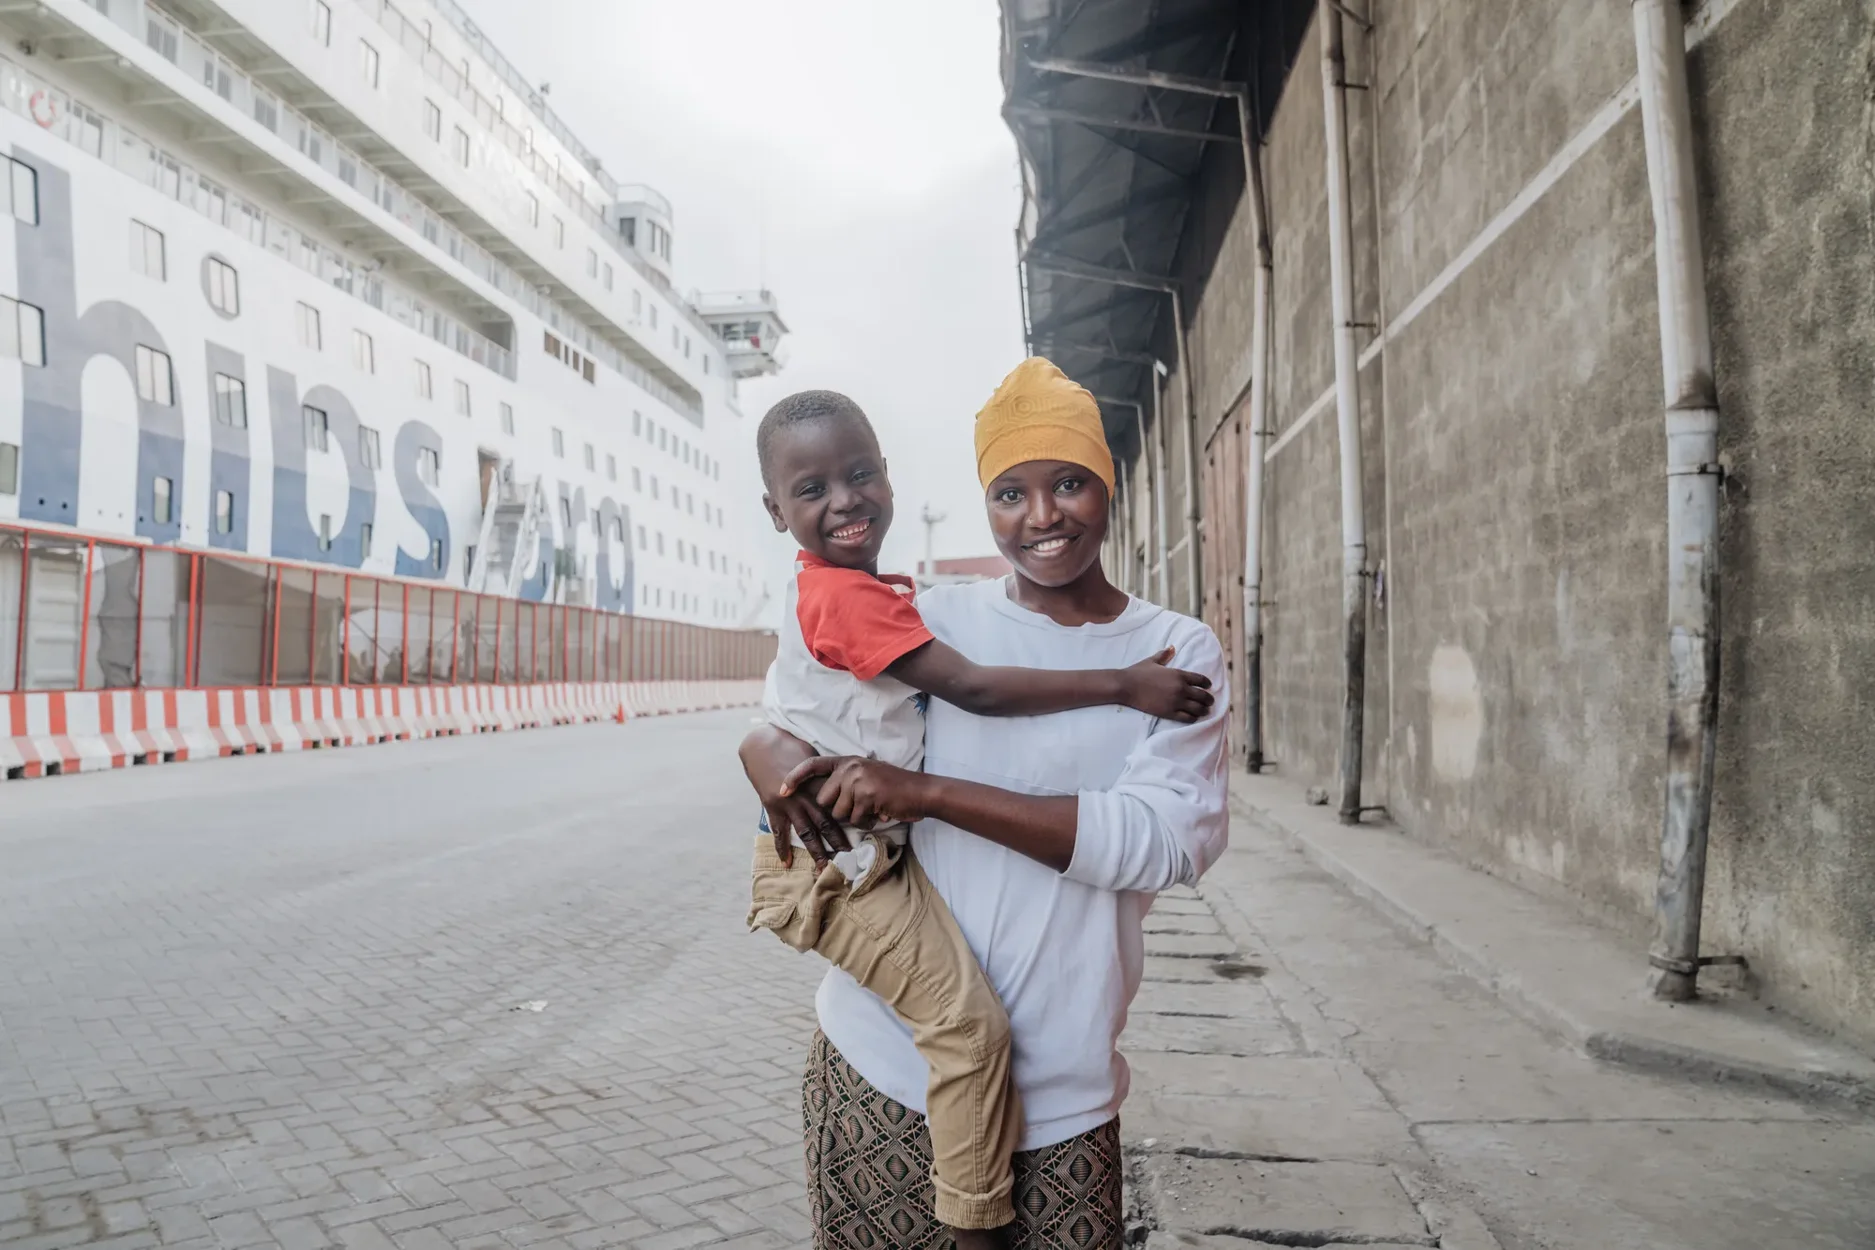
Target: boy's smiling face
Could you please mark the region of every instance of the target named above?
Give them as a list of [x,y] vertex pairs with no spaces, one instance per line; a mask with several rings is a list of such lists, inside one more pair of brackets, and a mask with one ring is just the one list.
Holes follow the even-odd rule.
[[834,565],[876,573],[880,549],[893,518],[893,497],[884,459],[872,431],[862,422],[840,414],[798,421],[778,434],[773,450],[763,502],[778,532],[790,532],[802,549]]

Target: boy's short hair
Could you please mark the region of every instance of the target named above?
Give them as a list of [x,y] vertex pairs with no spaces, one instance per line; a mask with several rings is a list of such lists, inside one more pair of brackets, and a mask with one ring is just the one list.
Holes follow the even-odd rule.
[[756,434],[758,461],[764,486],[770,483],[772,461],[778,441],[791,429],[811,421],[841,419],[857,422],[876,440],[876,435],[868,417],[856,402],[844,394],[829,390],[805,390],[787,396],[775,403],[763,416]]

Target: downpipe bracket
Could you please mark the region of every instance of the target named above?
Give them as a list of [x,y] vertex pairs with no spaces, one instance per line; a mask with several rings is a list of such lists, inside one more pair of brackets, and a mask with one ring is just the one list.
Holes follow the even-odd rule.
[[1719,966],[1730,966],[1749,968],[1748,957],[1738,954],[1703,956],[1695,960],[1682,960],[1650,952],[1648,959],[1650,965],[1660,970],[1689,977],[1696,976],[1700,968]]

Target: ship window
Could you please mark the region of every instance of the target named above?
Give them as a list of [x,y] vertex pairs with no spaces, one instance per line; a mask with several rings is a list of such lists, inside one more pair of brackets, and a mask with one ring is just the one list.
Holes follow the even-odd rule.
[[460,127],[455,127],[453,136],[455,157],[458,163],[466,167],[470,165],[472,150],[470,137],[467,131]]
[[142,400],[165,406],[174,406],[173,376],[170,356],[140,343],[135,349],[138,394]]
[[470,416],[472,412],[470,386],[466,381],[457,380],[454,387],[455,395],[455,410],[457,414],[466,417]]
[[597,277],[599,270],[598,254],[595,249],[588,248],[586,256],[586,271],[588,277]]
[[39,220],[37,176],[35,167],[7,157],[9,168],[9,180],[10,210],[15,219],[23,223],[37,225]]
[[424,130],[427,137],[434,142],[440,142],[442,137],[442,115],[439,106],[426,98],[424,102]]
[[571,500],[563,495],[560,500],[563,525],[565,529],[570,531],[574,524]]
[[15,358],[27,365],[43,366],[46,362],[43,317],[43,311],[34,305],[0,296],[0,357]]
[[381,467],[381,445],[379,432],[374,428],[361,426],[359,430],[359,453],[361,462],[366,469],[376,469]]
[[372,543],[374,532],[374,527],[372,523],[366,522],[361,525],[360,539],[361,543],[361,559],[369,559],[372,553]]
[[426,484],[434,486],[440,483],[440,453],[436,448],[419,448],[418,465],[420,479]]
[[308,449],[325,453],[329,448],[329,415],[323,410],[308,406],[302,407],[305,443]]
[[16,495],[18,490],[19,445],[10,443],[0,443],[0,495]]
[[415,361],[415,372],[416,390],[418,397],[427,400],[433,398],[433,380],[430,367],[425,361]]
[[613,267],[610,263],[606,263],[603,268],[603,285],[606,290],[610,291],[614,289],[614,271]]
[[298,303],[296,312],[299,340],[302,346],[317,351],[322,349],[322,338],[320,314],[316,308],[304,303]]
[[431,544],[430,557],[430,565],[433,570],[440,572],[444,566],[444,545],[442,539],[434,539]]
[[364,40],[360,40],[360,67],[362,75],[369,86],[375,89],[380,85],[380,60],[378,52],[372,44]]
[[707,353],[703,358],[702,363],[703,372],[706,376],[711,374],[712,370],[712,359]]
[[650,494],[654,501],[660,500],[660,487],[658,477],[654,473],[650,478]]
[[632,315],[634,320],[642,316],[643,310],[643,297],[641,291],[634,290],[632,293]]
[[669,444],[668,431],[661,427],[657,430],[658,438],[658,446],[660,451],[665,451],[669,450]]
[[591,518],[591,527],[595,536],[603,537],[603,525],[601,513],[598,509],[593,509],[590,514]]
[[593,444],[587,443],[584,447],[583,459],[585,467],[589,471],[596,471],[596,453]]
[[556,458],[564,458],[564,436],[562,430],[555,428],[551,431],[553,453]]
[[527,201],[527,216],[528,224],[532,227],[538,227],[540,223],[540,203],[538,197],[529,191],[526,195]]
[[238,273],[232,266],[215,257],[209,257],[206,262],[206,273],[209,301],[212,307],[231,316],[238,315],[240,310]]
[[163,233],[134,218],[130,224],[131,267],[134,272],[159,280],[166,280],[166,263],[165,240]]
[[618,480],[617,461],[615,455],[608,454],[606,458],[606,469],[608,480],[616,482]]
[[146,44],[172,63],[177,60],[179,43],[178,28],[169,19],[150,13],[146,18]]
[[656,305],[651,305],[648,310],[648,317],[650,328],[655,330],[658,326],[658,309]]
[[557,248],[564,248],[566,239],[566,230],[564,220],[555,215],[553,222],[554,243]]
[[582,375],[585,381],[589,383],[595,383],[596,372],[595,368],[595,364],[592,359],[588,358],[583,362],[582,371]]
[[235,500],[233,493],[226,490],[217,491],[215,498],[214,529],[217,534],[231,534],[234,528]]
[[367,373],[375,373],[375,345],[370,334],[362,330],[354,330],[354,366]]
[[638,525],[637,532],[638,546],[640,550],[648,550],[648,537],[645,525]]
[[640,469],[634,465],[632,472],[632,482],[634,491],[642,492],[643,488],[642,478]]
[[248,421],[245,398],[245,387],[243,381],[225,374],[216,373],[214,381],[215,419],[221,424],[235,428],[246,428]]
[[323,46],[330,46],[332,13],[329,5],[322,0],[313,0],[312,13],[312,32],[316,40]]
[[168,525],[172,521],[173,480],[166,477],[155,477],[152,484],[152,524]]
[[318,548],[322,551],[330,551],[333,545],[332,526],[332,517],[328,514],[321,514],[319,519],[318,536]]
[[515,431],[514,414],[511,404],[504,402],[500,404],[500,426],[502,434],[513,435]]
[[661,556],[665,554],[665,545],[663,533],[661,531],[656,534],[656,546],[657,554]]
[[634,436],[641,436],[643,431],[643,421],[642,414],[637,411],[633,411],[633,429],[632,431]]
[[625,532],[623,520],[615,517],[613,524],[612,531],[613,539],[621,544],[625,542]]

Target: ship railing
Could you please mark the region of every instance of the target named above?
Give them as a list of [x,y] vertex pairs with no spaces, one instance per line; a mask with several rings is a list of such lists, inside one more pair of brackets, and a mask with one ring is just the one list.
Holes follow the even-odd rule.
[[513,356],[510,350],[429,307],[417,296],[389,290],[385,281],[315,240],[94,108],[43,80],[4,56],[0,56],[0,105],[34,122],[47,132],[188,207],[206,219],[267,250],[343,292],[384,311],[503,376],[514,377]]
[[[153,5],[146,9],[145,43],[316,164],[433,244],[470,272],[541,319],[555,325],[561,336],[667,406],[700,421],[701,403],[660,380],[592,330],[584,319],[541,293],[538,286],[444,220],[424,202],[230,62]],[[499,371],[514,377],[508,351],[490,340],[480,353],[503,363]],[[419,32],[387,5],[379,20],[403,22],[431,55]],[[441,65],[459,79],[460,71]],[[701,326],[693,311],[678,302]],[[566,195],[576,194],[567,184]]]
[[596,205],[587,195],[584,182],[569,181],[537,147],[528,132],[517,126],[430,43],[421,27],[386,0],[357,0],[418,62],[429,76],[469,110],[504,149],[572,213],[598,233],[615,253],[656,289],[670,296],[674,309],[696,328],[708,333],[708,323],[671,288],[670,281],[621,236],[607,212],[620,197],[620,186],[600,169],[599,162],[545,105],[536,91],[493,46],[460,8],[445,0],[437,6],[508,85],[520,96],[556,139],[586,167],[611,202]]

